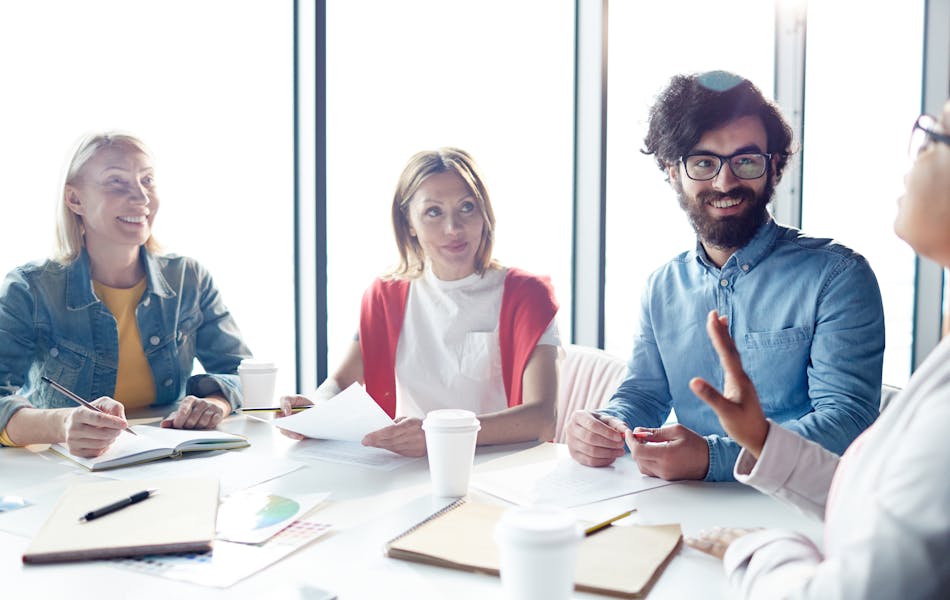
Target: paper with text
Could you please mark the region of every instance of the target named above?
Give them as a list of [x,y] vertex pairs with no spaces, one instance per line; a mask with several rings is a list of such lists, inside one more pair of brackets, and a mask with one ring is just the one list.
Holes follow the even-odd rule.
[[414,457],[406,457],[384,449],[372,447],[363,446],[358,442],[351,442],[335,440],[304,440],[297,446],[296,453],[300,456],[338,463],[361,466],[388,471],[393,470],[418,459]]
[[269,421],[275,426],[313,438],[329,440],[360,441],[367,434],[393,424],[392,420],[357,382],[332,398],[316,402],[313,407],[290,416]]
[[472,481],[473,486],[487,493],[519,505],[546,504],[570,508],[667,485],[671,482],[641,474],[635,462],[628,456],[621,457],[608,467],[597,468],[582,466],[571,458],[566,445],[546,443],[522,452],[480,465]]

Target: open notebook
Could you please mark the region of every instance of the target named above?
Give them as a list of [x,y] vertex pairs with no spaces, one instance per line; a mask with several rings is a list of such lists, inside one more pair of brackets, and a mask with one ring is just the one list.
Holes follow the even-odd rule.
[[[584,538],[580,546],[575,581],[575,590],[626,598],[637,598],[645,595],[679,546],[682,535],[680,524],[646,526],[610,526]],[[493,536],[494,525],[507,507],[463,500],[451,504],[387,543],[384,551],[390,557],[453,568],[497,575],[499,571],[499,558]]]
[[229,449],[249,446],[247,438],[215,430],[183,430],[140,425],[131,427],[139,435],[135,436],[123,431],[110,448],[103,455],[93,458],[85,458],[76,456],[70,453],[64,444],[55,444],[51,446],[52,450],[76,462],[92,471],[100,471],[170,457],[177,457],[186,452]]

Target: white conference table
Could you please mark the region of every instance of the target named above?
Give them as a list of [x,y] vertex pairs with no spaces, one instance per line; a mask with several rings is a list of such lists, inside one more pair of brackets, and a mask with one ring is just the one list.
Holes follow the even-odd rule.
[[[235,451],[266,457],[281,457],[304,462],[306,466],[269,482],[269,490],[293,494],[329,491],[332,497],[312,514],[313,519],[332,524],[334,530],[294,554],[226,589],[212,588],[141,573],[101,562],[24,566],[20,559],[30,540],[25,533],[36,528],[50,512],[58,496],[69,483],[100,480],[48,450],[0,448],[0,495],[20,493],[36,505],[0,514],[0,594],[6,597],[54,598],[175,598],[271,598],[310,600],[329,598],[324,589],[342,599],[392,598],[473,600],[500,597],[500,581],[495,577],[386,558],[382,552],[383,543],[447,504],[448,500],[430,495],[427,463],[423,458],[389,472],[304,458],[294,451],[296,442],[281,435],[270,425],[238,415],[228,418],[219,428],[250,438],[251,447]],[[682,482],[574,509],[580,519],[598,520],[636,506],[637,512],[626,521],[644,524],[680,523],[687,536],[713,526],[780,527],[801,531],[818,541],[822,525],[779,502],[737,483]],[[693,597],[712,598],[732,595],[718,561],[683,545],[660,576],[648,597],[653,600]],[[476,457],[476,470],[487,461],[531,447],[533,443],[479,448]],[[481,501],[504,503],[473,489],[469,496]],[[575,593],[575,599],[605,598],[595,594]]]

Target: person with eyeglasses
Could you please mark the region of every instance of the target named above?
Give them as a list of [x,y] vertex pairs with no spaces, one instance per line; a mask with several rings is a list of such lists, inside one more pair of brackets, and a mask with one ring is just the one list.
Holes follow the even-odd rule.
[[[791,153],[792,132],[778,109],[751,82],[732,73],[716,72],[674,76],[651,108],[644,153],[652,156],[672,187],[697,236],[696,247],[673,258],[650,276],[641,298],[639,323],[626,377],[606,407],[593,411],[579,411],[571,416],[566,437],[573,458],[588,466],[607,466],[629,451],[642,473],[670,480],[733,481],[733,467],[741,447],[719,424],[715,414],[690,391],[689,382],[696,374],[720,384],[724,373],[701,327],[710,309],[726,316],[750,375],[758,387],[766,415],[779,424],[839,454],[874,421],[879,411],[884,343],[884,317],[879,285],[865,258],[832,240],[816,238],[774,222],[767,209]],[[662,426],[674,408],[678,423]]]
[[[821,544],[793,531],[717,528],[686,539],[688,545],[721,559],[731,581],[744,598],[892,598],[913,599],[946,598],[950,587],[950,441],[945,428],[950,424],[950,339],[942,340],[911,377],[910,381],[871,427],[848,447],[841,457],[764,417],[764,397],[746,371],[747,360],[730,333],[730,319],[712,312],[705,325],[722,365],[724,380],[712,382],[700,377],[690,383],[691,389],[714,409],[725,431],[743,447],[734,474],[741,481],[825,521]],[[893,231],[917,253],[950,269],[950,101],[944,105],[941,120],[923,114],[914,125],[910,150],[913,165],[905,177],[905,191],[899,202]]]

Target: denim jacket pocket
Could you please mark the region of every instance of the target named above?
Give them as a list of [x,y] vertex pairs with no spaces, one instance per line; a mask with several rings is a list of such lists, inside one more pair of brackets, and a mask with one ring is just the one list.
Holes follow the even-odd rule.
[[70,389],[76,389],[81,374],[89,361],[83,348],[67,340],[53,340],[46,352],[46,357],[42,364],[42,375]]
[[789,390],[807,389],[807,369],[810,359],[812,340],[811,328],[796,327],[781,330],[764,332],[750,332],[745,334],[740,352],[744,368],[756,386],[763,409],[774,418],[785,419],[791,414],[800,414],[801,410],[806,408],[807,396],[789,396]]
[[197,331],[201,321],[201,314],[197,311],[182,318],[179,322],[178,329],[176,333],[176,342],[177,352],[183,363],[187,362],[190,365],[195,356]]
[[750,332],[745,334],[745,349],[752,351],[792,351],[797,347],[810,343],[811,337],[810,331],[803,327],[797,327],[777,331],[759,332]]

